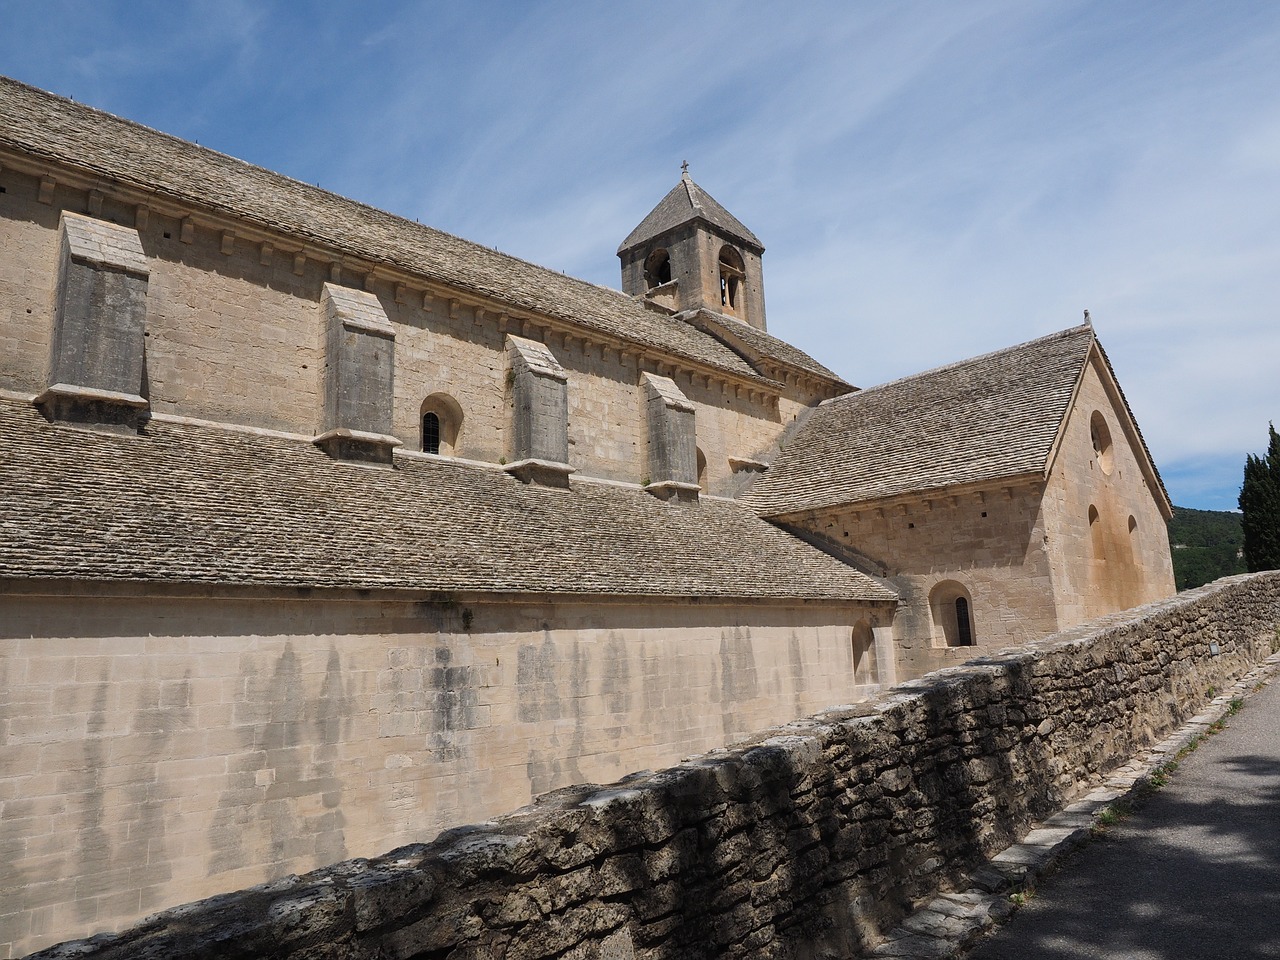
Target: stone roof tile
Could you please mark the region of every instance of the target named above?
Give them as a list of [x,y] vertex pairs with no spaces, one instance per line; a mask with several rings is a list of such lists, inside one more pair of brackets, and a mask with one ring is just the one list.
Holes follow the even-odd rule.
[[1044,471],[1094,338],[1092,327],[1086,324],[1016,346],[837,398],[820,406],[743,499],[766,517]]
[[391,266],[413,275],[625,340],[749,379],[763,379],[745,360],[714,338],[677,319],[649,309],[620,291],[592,284],[393,215],[200,146],[0,76],[0,147],[103,176],[180,204],[193,205],[276,232]]
[[765,248],[750,230],[690,178],[686,172],[677,184],[631,232],[618,248],[619,254],[679,226],[700,219],[754,248],[758,254]]
[[590,596],[850,601],[894,599],[891,590],[768,523],[738,503],[707,499],[695,504],[670,504],[635,489],[576,480],[568,491],[522,484],[502,471],[440,459],[399,457],[393,470],[336,462],[302,439],[152,420],[142,436],[123,436],[49,424],[27,404],[0,399],[0,433],[5,439],[0,475],[0,578],[282,587],[564,594]]
[[[832,371],[800,349],[739,319],[705,310],[700,310],[691,318],[691,322],[705,329],[750,360],[776,360],[802,371],[816,375],[846,389],[851,386]],[[768,371],[760,371],[768,376]]]

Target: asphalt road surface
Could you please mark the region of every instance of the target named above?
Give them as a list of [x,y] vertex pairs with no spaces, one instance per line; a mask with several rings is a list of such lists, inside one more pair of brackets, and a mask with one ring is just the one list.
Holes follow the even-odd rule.
[[1131,817],[1065,860],[1009,923],[969,954],[970,960],[1073,960],[1080,958],[1175,960],[1280,958],[1280,678],[1245,700],[1245,707],[1226,721],[1227,729],[1204,740],[1154,796]]

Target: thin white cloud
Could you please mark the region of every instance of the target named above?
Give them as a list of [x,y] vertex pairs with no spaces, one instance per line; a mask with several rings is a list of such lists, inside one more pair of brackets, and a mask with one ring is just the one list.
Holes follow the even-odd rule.
[[1177,502],[1229,507],[1243,454],[1280,414],[1280,382],[1267,363],[1280,349],[1280,9],[1270,4],[1076,0],[1041,3],[820,3],[806,6],[656,0],[640,8],[579,2],[398,3],[316,9],[253,4],[161,5],[50,3],[15,12],[0,44],[0,70],[592,281],[618,285],[615,245],[674,183],[686,158],[696,179],[763,238],[770,327],[864,386],[1076,324],[1089,308]]

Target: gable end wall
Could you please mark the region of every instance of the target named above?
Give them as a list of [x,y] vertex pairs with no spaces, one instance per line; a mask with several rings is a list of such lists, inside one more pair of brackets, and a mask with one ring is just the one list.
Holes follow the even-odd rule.
[[[1045,524],[1052,569],[1053,592],[1062,629],[1099,616],[1168,597],[1176,593],[1165,519],[1141,463],[1146,458],[1129,437],[1125,407],[1109,386],[1096,352],[1086,366],[1047,481],[1045,497]],[[1089,421],[1096,410],[1104,416],[1111,439],[1111,473],[1104,473],[1094,453]],[[1096,534],[1090,530],[1089,507],[1097,508],[1099,528]],[[1130,516],[1136,523],[1133,534],[1128,530]]]

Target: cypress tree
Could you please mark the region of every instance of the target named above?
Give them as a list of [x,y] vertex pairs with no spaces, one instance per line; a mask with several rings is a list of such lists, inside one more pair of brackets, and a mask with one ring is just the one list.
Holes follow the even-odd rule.
[[1238,502],[1243,514],[1243,549],[1245,561],[1249,572],[1280,569],[1280,437],[1271,424],[1269,428],[1269,442],[1267,454],[1263,457],[1248,455],[1245,466],[1243,483]]

